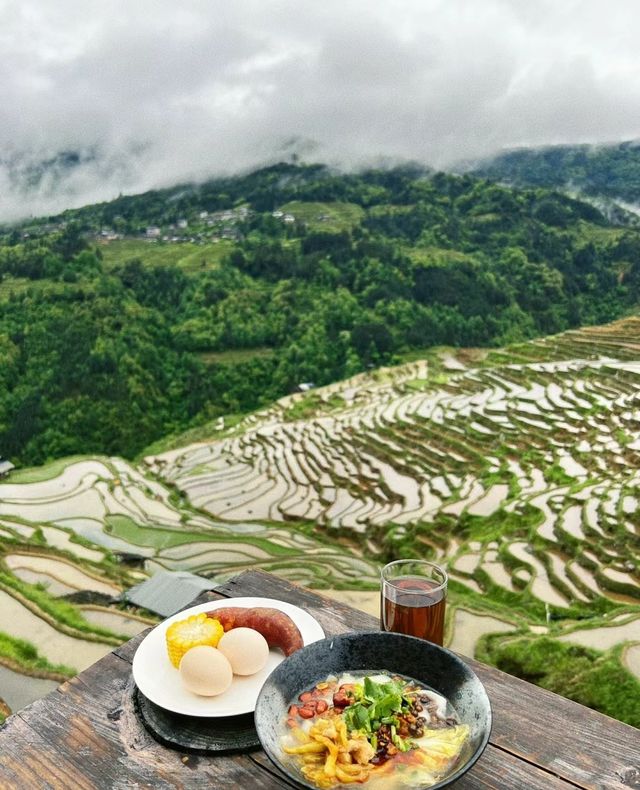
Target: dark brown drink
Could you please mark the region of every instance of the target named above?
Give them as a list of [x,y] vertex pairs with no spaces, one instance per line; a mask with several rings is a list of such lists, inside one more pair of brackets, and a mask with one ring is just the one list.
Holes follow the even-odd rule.
[[443,645],[446,590],[439,582],[414,576],[395,577],[392,584],[382,589],[381,612],[381,626],[382,630],[405,634],[425,639],[439,645]]

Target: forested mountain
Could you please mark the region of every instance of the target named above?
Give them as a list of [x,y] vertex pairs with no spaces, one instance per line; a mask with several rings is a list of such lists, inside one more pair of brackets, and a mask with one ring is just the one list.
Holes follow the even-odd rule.
[[244,176],[128,197],[3,230],[0,254],[0,451],[17,463],[34,463],[77,452],[112,453],[132,457],[156,438],[226,415],[254,410],[304,383],[324,384],[434,345],[494,346],[619,317],[637,305],[640,270],[640,239],[636,228],[610,224],[593,206],[545,189],[517,190],[468,176],[444,175],[410,167],[348,175],[334,173],[325,167],[281,164]]
[[478,176],[500,181],[516,186],[548,187],[569,190],[591,197],[604,197],[635,205],[640,204],[640,143],[634,141],[611,145],[569,145],[508,151],[472,166],[470,170]]

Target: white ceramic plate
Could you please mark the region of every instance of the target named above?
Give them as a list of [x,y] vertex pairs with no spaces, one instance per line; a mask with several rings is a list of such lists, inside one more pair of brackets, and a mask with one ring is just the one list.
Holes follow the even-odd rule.
[[289,603],[262,597],[242,597],[205,603],[177,613],[156,626],[140,644],[134,656],[132,667],[134,680],[139,689],[149,700],[163,708],[179,714],[208,717],[223,717],[253,712],[258,695],[267,677],[285,657],[279,650],[270,650],[267,664],[259,673],[245,677],[234,676],[231,687],[221,695],[213,697],[203,697],[190,692],[183,686],[178,670],[173,667],[167,655],[165,636],[168,626],[175,621],[184,619],[191,615],[226,607],[268,607],[280,610],[292,619],[300,631],[305,646],[324,638],[323,628],[309,613]]

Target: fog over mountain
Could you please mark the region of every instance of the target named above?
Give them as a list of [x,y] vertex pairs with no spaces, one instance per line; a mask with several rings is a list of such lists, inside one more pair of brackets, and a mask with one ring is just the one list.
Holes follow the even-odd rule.
[[598,0],[533,0],[525,4],[517,0],[387,0],[373,4],[358,0],[301,3],[290,0],[185,0],[180,4],[166,0],[100,3],[69,0],[0,0],[0,221],[44,213],[154,187],[231,172],[298,154],[302,159],[326,161],[347,168],[380,161],[412,159],[437,166],[486,155],[506,147],[557,143],[615,141],[640,137],[640,58],[637,53],[640,17],[632,0],[604,4]]

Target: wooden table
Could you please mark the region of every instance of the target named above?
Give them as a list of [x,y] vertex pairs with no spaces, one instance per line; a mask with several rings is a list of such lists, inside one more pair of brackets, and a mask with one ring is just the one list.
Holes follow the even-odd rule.
[[[179,753],[158,744],[139,723],[133,710],[131,662],[142,634],[110,654],[44,698],[9,717],[0,731],[0,788],[24,790],[89,788],[155,788],[292,788],[292,784],[270,762],[261,750],[239,755],[213,757]],[[493,706],[494,724],[490,743],[480,760],[455,786],[457,790],[570,790],[578,787],[605,790],[640,788],[640,731],[477,662],[465,659],[483,681]],[[247,571],[219,587],[216,593],[207,593],[196,601],[242,596],[263,596],[289,601],[313,613],[328,635],[377,627],[376,621],[367,615],[262,572]]]

